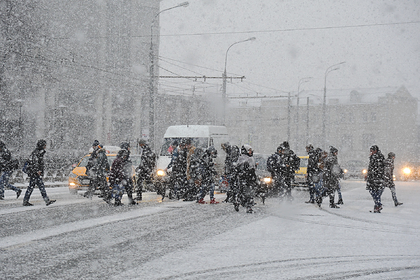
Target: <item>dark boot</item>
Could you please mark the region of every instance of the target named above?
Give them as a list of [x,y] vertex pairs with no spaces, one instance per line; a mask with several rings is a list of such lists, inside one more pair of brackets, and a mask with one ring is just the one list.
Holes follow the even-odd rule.
[[56,202],[56,200],[49,200],[46,202],[46,206],[48,206]]
[[343,205],[344,204],[342,199],[340,198],[337,203],[339,205]]

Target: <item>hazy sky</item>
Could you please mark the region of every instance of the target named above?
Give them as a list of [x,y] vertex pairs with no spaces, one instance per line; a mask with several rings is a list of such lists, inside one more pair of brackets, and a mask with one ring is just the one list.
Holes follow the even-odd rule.
[[[229,95],[247,94],[282,95],[288,92],[296,93],[300,78],[313,77],[308,82],[301,85],[299,89],[323,92],[325,71],[330,66],[345,61],[339,70],[331,72],[327,75],[327,86],[333,95],[334,89],[381,89],[385,87],[397,87],[404,85],[415,97],[420,97],[420,0],[351,0],[328,0],[318,1],[296,0],[191,0],[189,6],[162,12],[160,16],[161,34],[160,57],[160,75],[221,76],[224,69],[226,52],[230,44],[256,36],[256,40],[234,45],[228,52],[227,71],[229,76],[246,76],[243,82],[236,80],[226,89]],[[160,79],[161,90],[190,93],[194,87],[195,92],[220,93],[222,80],[197,81],[182,79]],[[162,0],[161,10],[174,6],[183,0]]]

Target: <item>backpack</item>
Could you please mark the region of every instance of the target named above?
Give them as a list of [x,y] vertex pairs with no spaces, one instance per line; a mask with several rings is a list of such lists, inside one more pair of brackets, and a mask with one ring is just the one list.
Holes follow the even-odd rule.
[[29,174],[31,170],[31,162],[28,158],[28,160],[26,160],[22,169],[22,172],[26,173],[24,174]]

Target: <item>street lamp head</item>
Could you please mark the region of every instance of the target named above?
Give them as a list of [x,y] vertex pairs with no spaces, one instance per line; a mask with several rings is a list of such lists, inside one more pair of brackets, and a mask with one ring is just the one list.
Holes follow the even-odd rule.
[[189,2],[187,1],[182,3],[181,3],[176,7],[185,7],[189,6]]

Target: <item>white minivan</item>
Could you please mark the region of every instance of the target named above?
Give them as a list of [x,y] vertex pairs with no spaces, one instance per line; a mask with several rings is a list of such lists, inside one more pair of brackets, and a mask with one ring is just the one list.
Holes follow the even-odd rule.
[[214,146],[218,152],[217,157],[215,160],[215,166],[219,176],[222,174],[226,154],[221,147],[221,144],[229,141],[229,135],[225,126],[195,125],[177,125],[175,126],[169,126],[165,132],[162,145],[159,154],[157,162],[157,170],[162,170],[166,168],[170,162],[171,158],[171,154],[169,148],[171,144],[176,140],[180,143],[181,140],[187,138],[191,139],[194,146],[202,148],[204,150],[210,146]]

